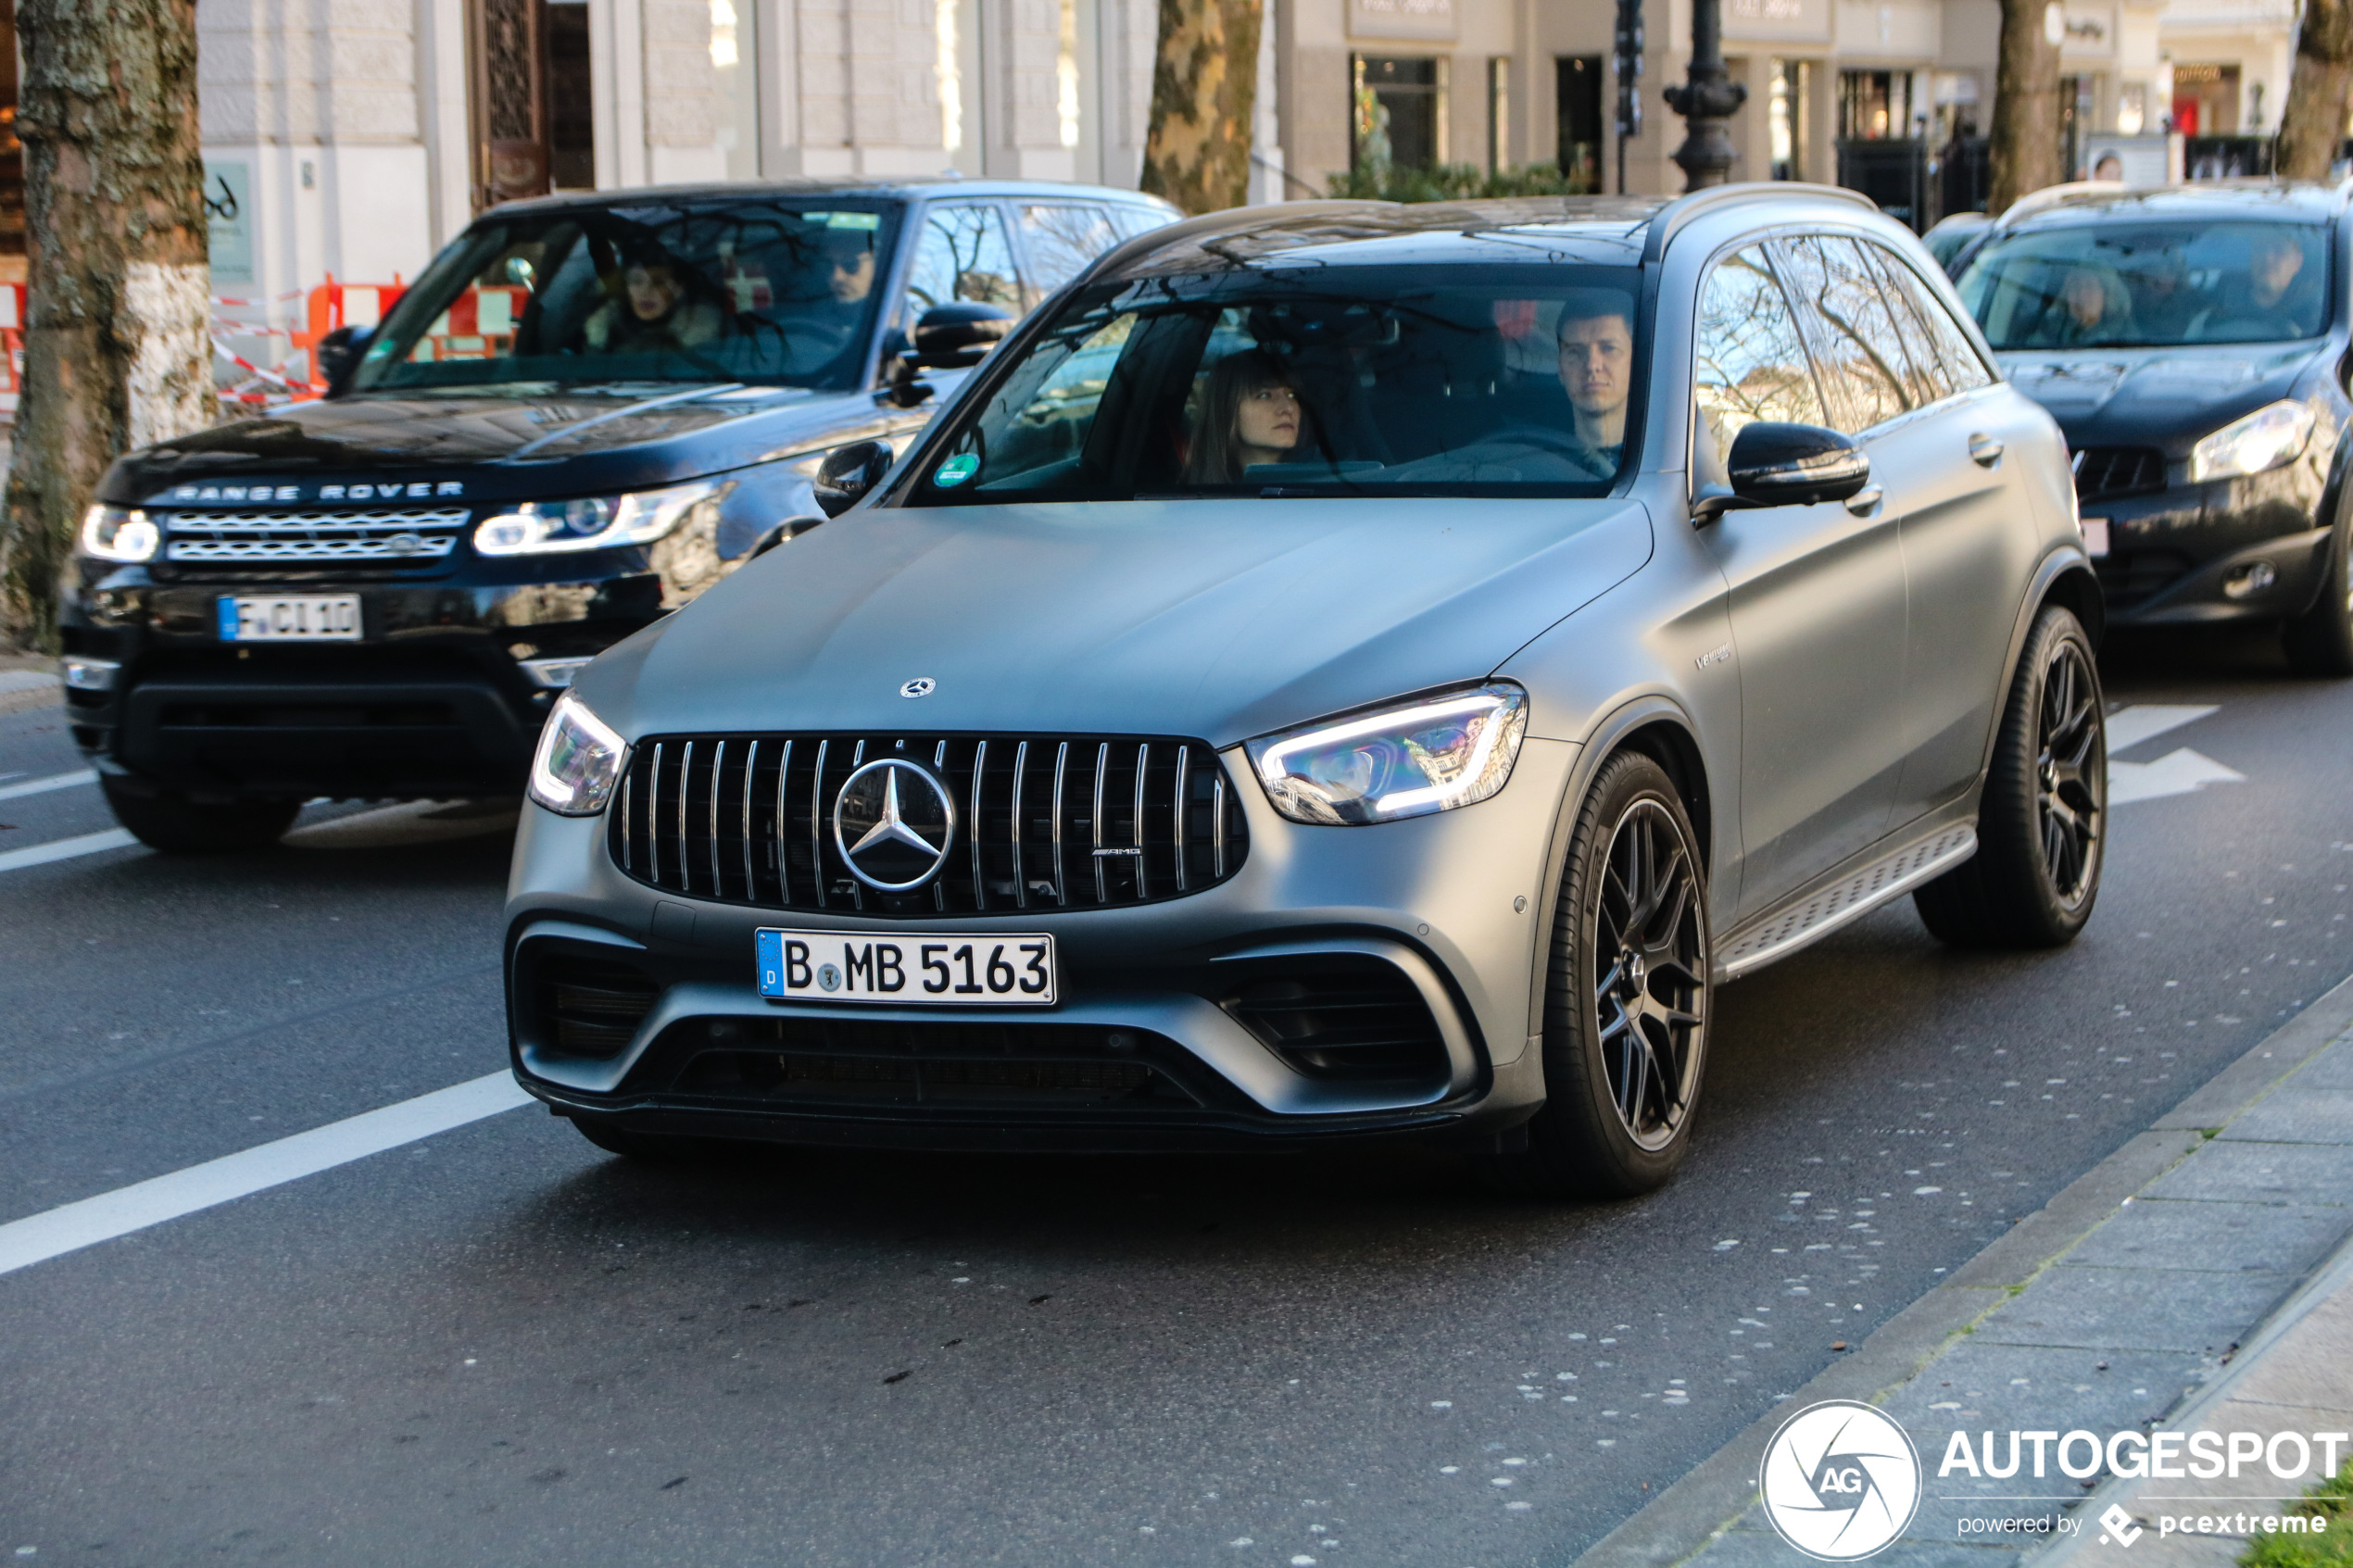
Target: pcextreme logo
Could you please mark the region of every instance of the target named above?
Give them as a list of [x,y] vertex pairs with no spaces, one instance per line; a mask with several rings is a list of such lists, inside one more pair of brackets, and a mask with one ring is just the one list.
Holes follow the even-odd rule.
[[1759,1486],[1768,1518],[1785,1541],[1807,1556],[1827,1562],[1849,1562],[1869,1557],[1894,1542],[1909,1524],[1920,1499],[1923,1467],[1905,1428],[1876,1407],[1853,1401],[1832,1400],[1811,1405],[1785,1421],[1770,1440],[1760,1468]]

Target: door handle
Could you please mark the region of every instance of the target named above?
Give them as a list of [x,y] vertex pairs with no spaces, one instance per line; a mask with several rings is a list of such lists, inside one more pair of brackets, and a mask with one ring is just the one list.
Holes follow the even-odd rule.
[[1884,495],[1883,488],[1877,485],[1870,485],[1850,496],[1844,503],[1850,513],[1858,517],[1867,517],[1879,510]]
[[1980,433],[1970,435],[1968,445],[1970,458],[1981,466],[1990,470],[1997,467],[2005,451],[2004,443],[1988,435]]

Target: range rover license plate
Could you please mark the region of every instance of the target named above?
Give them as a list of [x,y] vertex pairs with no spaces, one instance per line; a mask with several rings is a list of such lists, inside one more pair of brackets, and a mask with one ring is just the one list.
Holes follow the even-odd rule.
[[761,929],[755,933],[756,972],[760,995],[767,997],[898,1005],[1052,1005],[1058,1000],[1058,975],[1053,937],[1044,935],[965,935],[927,931],[900,938],[877,937],[871,934]]
[[258,597],[223,596],[217,601],[218,636],[223,642],[359,640],[361,633],[359,597],[346,595]]

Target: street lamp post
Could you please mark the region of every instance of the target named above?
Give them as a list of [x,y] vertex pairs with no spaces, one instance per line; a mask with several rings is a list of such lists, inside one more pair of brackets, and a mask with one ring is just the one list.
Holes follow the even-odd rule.
[[1687,137],[1673,157],[1685,172],[1688,191],[1721,185],[1735,158],[1726,121],[1745,102],[1746,87],[1730,81],[1720,52],[1720,0],[1692,0],[1692,56],[1685,85],[1667,88],[1664,94],[1670,107],[1687,119]]

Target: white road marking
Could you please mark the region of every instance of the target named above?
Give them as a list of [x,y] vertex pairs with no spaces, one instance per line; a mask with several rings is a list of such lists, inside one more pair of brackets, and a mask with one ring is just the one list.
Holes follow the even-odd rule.
[[2218,711],[2216,705],[2148,705],[2129,706],[2107,717],[2109,805],[2113,806],[2197,792],[2208,784],[2244,782],[2246,776],[2194,749],[2178,748],[2149,763],[2119,761],[2114,755]]
[[2111,760],[2108,767],[2110,806],[2196,792],[2208,784],[2245,782],[2245,775],[2195,750],[2181,747],[2146,765]]
[[96,783],[97,775],[94,770],[84,770],[77,772],[37,779],[24,784],[0,785],[0,800],[4,800]]
[[530,1098],[505,1071],[1,1225],[1,1274],[453,1129],[529,1103]]
[[2129,706],[2108,716],[2107,722],[2108,747],[2111,756],[2171,730],[2205,718],[2219,710],[2215,705],[2171,705],[2152,704]]
[[133,846],[138,842],[129,832],[118,829],[40,845],[0,854],[0,873],[11,871]]

